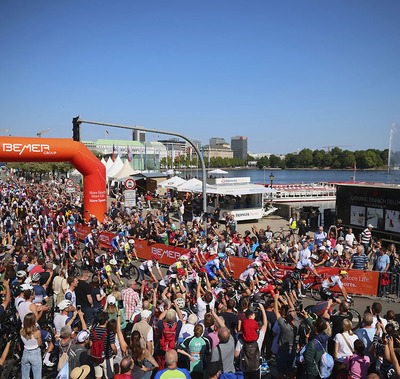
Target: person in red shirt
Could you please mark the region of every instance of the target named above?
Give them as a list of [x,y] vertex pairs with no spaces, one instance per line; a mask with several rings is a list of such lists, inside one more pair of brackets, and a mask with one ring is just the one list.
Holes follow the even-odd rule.
[[127,355],[129,356],[124,357],[121,362],[120,365],[121,373],[114,376],[114,379],[133,379],[133,377],[131,374],[132,370],[134,367],[134,361],[132,357],[133,356]]
[[245,342],[252,342],[257,341],[258,337],[257,333],[259,329],[259,325],[258,324],[255,320],[255,313],[250,309],[249,309],[245,312],[246,318],[243,322],[242,326],[243,332],[243,338]]

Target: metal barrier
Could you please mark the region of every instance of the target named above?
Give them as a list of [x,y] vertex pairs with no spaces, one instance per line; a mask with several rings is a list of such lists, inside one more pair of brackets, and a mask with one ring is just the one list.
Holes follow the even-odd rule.
[[394,294],[398,299],[400,296],[400,273],[394,272],[380,272],[379,279],[378,297],[386,297]]

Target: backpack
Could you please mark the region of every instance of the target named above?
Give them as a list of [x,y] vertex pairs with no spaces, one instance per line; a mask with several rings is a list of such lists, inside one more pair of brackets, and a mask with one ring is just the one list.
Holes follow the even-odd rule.
[[96,333],[94,327],[93,330],[94,341],[93,339],[90,355],[93,362],[98,364],[103,363],[105,359],[104,344],[104,340],[107,334],[106,330],[101,339],[97,339]]
[[226,373],[224,372],[222,356],[221,351],[219,344],[215,347],[218,349],[219,359],[219,361],[222,367],[221,372],[218,378],[219,379],[243,379],[244,377],[243,373],[239,371],[238,371],[234,373]]
[[172,327],[168,327],[170,326],[164,321],[163,324],[164,327],[162,333],[160,341],[160,346],[163,352],[166,352],[175,348],[176,342],[176,331],[177,323],[174,323]]
[[322,348],[324,352],[321,357],[319,364],[319,369],[317,364],[314,360],[314,362],[317,366],[317,368],[319,375],[322,379],[330,377],[331,374],[333,369],[334,363],[333,357],[328,353],[326,351],[323,346],[319,340],[314,339],[313,341],[317,341],[320,345]]
[[61,343],[61,339],[59,342],[59,348],[61,353],[62,353],[59,359],[57,368],[59,372],[68,361],[70,348],[72,344],[72,340],[71,338],[68,342],[68,345],[63,347]]
[[247,371],[255,371],[259,369],[261,363],[259,347],[257,341],[252,341],[254,342],[244,342],[243,344],[241,356],[241,361],[243,369]]

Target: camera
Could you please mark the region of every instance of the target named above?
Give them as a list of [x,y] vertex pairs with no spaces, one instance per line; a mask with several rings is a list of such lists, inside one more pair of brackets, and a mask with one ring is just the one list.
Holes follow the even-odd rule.
[[81,305],[77,305],[77,308],[76,308],[78,312],[81,311]]

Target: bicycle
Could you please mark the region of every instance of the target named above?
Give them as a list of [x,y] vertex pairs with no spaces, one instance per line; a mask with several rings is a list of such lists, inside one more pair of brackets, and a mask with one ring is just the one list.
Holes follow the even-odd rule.
[[275,240],[279,238],[281,241],[282,242],[289,242],[293,236],[294,239],[294,230],[288,229],[286,229],[282,227],[280,227],[280,231],[273,233],[273,239]]
[[132,260],[122,260],[121,270],[122,276],[128,279],[135,279],[136,283],[139,279],[139,269],[134,265]]
[[320,288],[322,283],[322,279],[314,275],[313,277],[305,279],[309,282],[306,283],[302,282],[302,291],[305,295],[308,290],[310,290],[311,295],[313,299],[317,301],[321,301]]

